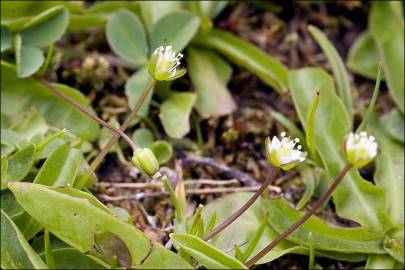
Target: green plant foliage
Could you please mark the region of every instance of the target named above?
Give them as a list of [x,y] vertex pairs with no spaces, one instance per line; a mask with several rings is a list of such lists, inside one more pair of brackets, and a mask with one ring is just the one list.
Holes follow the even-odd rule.
[[200,22],[199,18],[186,11],[179,11],[175,12],[169,13],[157,21],[151,32],[150,37],[150,45],[152,53],[157,47],[164,46],[171,45],[176,52],[183,50],[193,37],[197,31],[199,26]]
[[[52,251],[53,256],[55,265],[55,269],[107,269],[101,265],[82,253],[73,248],[67,247],[61,248],[53,248]],[[45,261],[45,253],[40,253],[41,258]]]
[[152,151],[155,155],[160,165],[165,163],[170,160],[173,154],[173,149],[171,144],[167,142],[162,140],[157,140],[159,141],[155,141],[151,146],[151,149]]
[[190,77],[196,89],[197,98],[196,103],[196,108],[200,115],[204,118],[226,115],[231,113],[236,109],[236,105],[229,91],[226,87],[227,82],[231,73],[231,70],[227,64],[216,55],[211,52],[205,50],[190,48],[188,51],[188,60]]
[[[370,33],[366,31],[359,35],[350,49],[348,56],[347,63],[348,68],[354,72],[366,77],[370,79],[376,79],[377,75],[379,59],[379,54],[375,43]],[[384,75],[382,75],[383,80]]]
[[176,245],[193,257],[204,266],[209,269],[248,269],[244,265],[237,260],[231,257],[218,249],[211,246],[199,238],[195,236],[187,234],[172,234],[171,238],[176,247]]
[[12,48],[12,34],[10,30],[6,27],[2,25],[1,26],[1,52],[2,52],[11,48]]
[[[332,78],[321,69],[311,68],[305,68],[295,71],[291,71],[289,75],[290,88],[293,99],[298,115],[303,126],[306,124],[305,120],[315,91],[320,90],[320,100],[314,125],[314,142],[325,169],[329,176],[333,178],[339,173],[346,163],[342,147],[337,147],[343,144],[345,136],[350,132],[350,123],[348,115],[340,99],[336,96]],[[384,191],[379,187],[373,185],[363,179],[356,170],[351,170],[334,192],[333,198],[338,215],[358,222],[364,226],[380,231],[390,223],[386,213],[387,208]]]
[[137,128],[132,135],[132,139],[138,146],[142,148],[149,147],[151,146],[154,140],[154,138],[153,134],[149,129],[145,128]]
[[[97,123],[90,119],[74,108],[65,101],[52,93],[48,89],[33,78],[19,79],[15,73],[15,69],[11,66],[2,62],[1,72],[2,76],[1,85],[1,110],[2,116],[10,123],[14,123],[18,122],[23,118],[24,114],[30,107],[35,106],[39,111],[46,121],[48,125],[60,128],[66,128],[80,136],[84,136],[89,140],[96,140],[99,129]],[[85,97],[78,91],[70,87],[59,84],[54,84],[57,88],[80,104],[92,111]]]
[[159,115],[166,133],[173,138],[181,138],[185,136],[190,130],[190,125],[189,120],[192,109],[196,99],[196,95],[192,93],[173,92],[169,98],[162,103],[160,110],[160,115]]
[[398,109],[392,109],[388,114],[384,115],[383,119],[381,122],[386,132],[394,139],[400,142],[404,143],[404,128],[405,124],[404,117]]
[[161,18],[170,13],[175,11],[179,11],[181,8],[181,2],[179,1],[139,1],[140,11],[141,9],[142,18],[145,23],[148,32],[151,32],[154,26],[157,22]]
[[317,181],[315,176],[314,174],[314,170],[312,169],[308,166],[303,165],[298,167],[298,169],[304,182],[306,187],[305,191],[300,200],[297,204],[296,207],[297,210],[301,210],[310,200],[313,195],[314,195]]
[[136,15],[126,10],[119,10],[110,17],[107,24],[106,31],[107,39],[114,52],[126,61],[136,65],[141,65],[146,64],[149,50],[143,25]]
[[40,258],[31,247],[12,220],[8,217],[6,213],[1,209],[1,239],[2,243],[1,262],[1,267],[4,269],[48,269],[47,265]]
[[388,84],[391,94],[399,109],[404,113],[404,75],[404,25],[404,21],[396,13],[393,8],[391,8],[389,2],[374,2],[371,8],[369,19],[369,30],[376,43],[383,65],[384,74]]
[[[309,246],[307,240],[309,232],[312,232],[312,236],[314,241],[314,248],[318,250],[322,250],[349,253],[370,253],[381,254],[385,253],[381,246],[384,236],[381,234],[373,233],[364,228],[334,228],[326,225],[323,221],[316,217],[311,217],[300,227],[287,237],[287,239],[297,244]],[[292,209],[285,200],[282,199],[266,200],[263,206],[268,212],[268,221],[275,230],[280,233],[287,229],[291,225],[300,218],[303,214]],[[283,218],[279,218],[281,215]]]
[[22,44],[21,36],[18,33],[14,38],[14,46],[16,59],[17,73],[20,78],[28,77],[36,72],[40,68],[44,61],[44,57],[41,50],[39,48],[28,45]]
[[309,31],[314,38],[322,49],[328,60],[331,66],[336,83],[336,87],[338,91],[340,97],[349,115],[351,121],[352,121],[353,113],[352,109],[353,107],[352,97],[350,85],[346,69],[343,62],[338,53],[331,43],[323,33],[317,28],[313,26],[308,26]]
[[288,87],[287,76],[287,68],[266,53],[247,42],[242,40],[235,36],[224,31],[214,29],[207,35],[203,35],[196,38],[193,40],[198,44],[216,50],[227,57],[231,61],[247,69],[256,75],[273,88],[280,93],[286,92]]

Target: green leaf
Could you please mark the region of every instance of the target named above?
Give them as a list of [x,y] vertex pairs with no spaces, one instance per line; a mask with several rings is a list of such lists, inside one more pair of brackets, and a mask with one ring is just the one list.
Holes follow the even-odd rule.
[[123,241],[128,248],[130,252],[132,260],[131,264],[136,265],[146,258],[151,248],[151,244],[144,234],[133,226],[123,222],[113,216],[111,212],[94,197],[87,193],[82,192],[73,188],[61,188],[49,187],[37,184],[28,183],[12,182],[9,187],[22,207],[36,220],[53,234],[82,253],[87,252],[93,248],[95,244],[94,239],[94,233],[98,230],[113,233]]
[[400,142],[404,143],[404,128],[405,124],[404,117],[398,109],[395,108],[385,115],[384,116],[381,122],[385,131],[394,139]]
[[8,158],[6,156],[2,156],[1,159],[1,179],[5,178],[7,174],[8,164]]
[[151,32],[150,37],[150,41],[151,53],[157,48],[161,46],[172,46],[175,51],[179,52],[183,50],[194,36],[198,29],[200,22],[199,18],[188,12],[184,11],[178,11],[169,13],[161,18],[156,23]]
[[28,174],[32,167],[35,159],[35,146],[31,144],[24,148],[20,150],[8,158],[8,165],[7,170],[6,177],[1,179],[1,190],[7,189],[7,183],[11,181],[21,181]]
[[[89,140],[93,140],[97,138],[99,128],[97,123],[87,117],[64,100],[55,95],[43,85],[33,78],[18,79],[15,73],[15,69],[6,63],[2,62],[1,72],[2,76],[1,85],[1,112],[8,121],[15,123],[21,121],[25,113],[30,107],[35,106],[40,112],[45,119],[48,125],[54,126],[60,128],[66,128],[80,136],[85,136]],[[89,105],[89,101],[78,91],[65,85],[58,84],[54,84],[57,88],[80,104],[86,107],[88,110],[93,111]]]
[[195,40],[196,43],[216,50],[227,57],[231,61],[247,69],[256,75],[273,88],[280,93],[285,93],[288,87],[287,74],[287,68],[282,64],[260,49],[245,41],[227,32],[214,29],[208,35],[198,36]]
[[1,210],[1,241],[2,245],[1,250],[1,267],[4,269],[48,269],[47,265],[40,258],[31,247],[12,220],[11,220],[3,210]]
[[304,133],[297,127],[295,123],[292,122],[292,121],[282,114],[276,111],[272,110],[271,112],[271,116],[277,121],[283,125],[289,132],[292,136],[297,138],[301,141],[300,142],[304,149],[308,149],[307,145],[306,144],[306,139]]
[[[383,254],[384,252],[381,245],[385,235],[370,232],[363,228],[337,228],[326,225],[324,221],[313,215],[301,226],[287,237],[287,239],[297,244],[308,246],[308,233],[312,232],[314,243],[314,248],[318,250],[322,250],[349,253],[368,253]],[[288,204],[288,202],[282,199],[265,200],[263,206],[268,212],[268,221],[277,232],[281,233],[303,216],[303,213],[293,210]]]
[[119,265],[123,266],[127,269],[131,268],[131,255],[128,248],[122,240],[116,235],[110,232],[106,231],[96,231],[94,237],[95,244],[95,248],[100,254],[104,259],[109,259],[112,263],[114,256],[119,263]]
[[152,151],[155,155],[160,165],[165,163],[170,160],[173,154],[173,149],[170,143],[167,142],[162,140],[157,140],[159,141],[155,141],[151,146],[151,149]]
[[38,234],[43,228],[40,224],[33,219],[30,215],[25,212],[20,215],[13,217],[13,220],[21,232],[24,236],[24,237],[27,241],[31,240],[34,236]]
[[[131,109],[133,109],[138,99],[140,98],[145,87],[152,78],[149,74],[147,68],[143,68],[136,71],[127,81],[125,85],[125,92]],[[140,118],[147,116],[149,111],[149,105],[154,91],[150,91],[149,95],[147,96],[138,113],[136,119],[135,117],[135,122],[138,122]]]
[[213,60],[216,56],[205,50],[190,48],[188,51],[188,68],[191,80],[196,89],[197,98],[196,103],[196,109],[203,118],[215,117],[229,114],[236,110],[236,105],[226,86],[229,71],[225,68],[220,69],[220,67],[227,67],[222,64],[217,65],[218,59],[215,63]]
[[151,253],[144,262],[140,265],[135,267],[135,269],[192,269],[194,268],[181,257],[165,248],[161,244],[154,242],[152,248]]
[[348,112],[351,124],[352,124],[353,112],[353,105],[350,85],[346,69],[342,60],[338,53],[332,44],[322,32],[322,31],[314,26],[309,26],[308,29],[309,31],[323,51],[326,56],[331,67],[336,81],[336,84],[339,95],[342,100],[347,112]]
[[181,138],[185,136],[190,130],[190,125],[189,120],[192,109],[196,99],[196,95],[192,93],[173,92],[171,96],[161,104],[159,116],[161,120],[166,133],[173,138]]
[[148,46],[143,25],[136,15],[126,10],[119,10],[109,17],[106,30],[107,41],[115,53],[124,60],[136,65],[142,65],[147,63],[148,51]]
[[34,183],[52,186],[73,185],[75,178],[81,159],[81,154],[79,150],[72,148],[65,144],[60,147],[52,153],[50,157],[47,159],[35,178]]
[[403,223],[393,228],[384,233],[388,236],[384,239],[383,246],[384,250],[390,255],[403,265],[404,263],[404,225]]
[[1,203],[1,209],[11,218],[13,218],[17,216],[22,214],[24,212],[23,208],[19,205],[14,196],[12,192],[8,190],[3,190],[0,195]]
[[374,176],[374,183],[384,189],[387,195],[388,213],[393,223],[398,224],[404,223],[404,154],[404,145],[390,138],[383,124],[385,122],[386,116],[382,116],[380,120],[375,114],[370,120],[368,127],[368,129],[375,137],[379,147],[379,154],[376,159],[376,168]]
[[384,73],[391,95],[402,113],[404,113],[404,50],[404,23],[390,6],[390,2],[376,2],[372,4],[369,19],[369,30],[377,46],[379,54],[382,59]]
[[149,129],[145,128],[137,128],[132,135],[132,139],[138,146],[142,148],[149,147],[151,146],[154,140],[154,138],[153,134]]
[[[92,259],[80,252],[73,248],[67,247],[61,248],[54,248],[52,251],[55,264],[55,269],[107,269],[101,265],[97,263]],[[45,260],[45,253],[41,253],[40,256]]]
[[39,48],[26,44],[22,44],[21,36],[18,33],[14,38],[14,46],[15,52],[16,62],[18,77],[22,78],[27,77],[35,73],[40,68],[44,61],[44,57],[42,52]]
[[396,267],[394,267],[395,263],[395,259],[390,256],[385,254],[383,255],[370,254],[367,261],[365,268],[366,269],[396,269]]
[[229,256],[218,249],[213,247],[205,242],[199,238],[195,236],[186,234],[171,234],[170,237],[178,250],[178,246],[188,254],[192,256],[200,263],[205,267],[209,269],[248,269],[242,263],[235,259]]
[[12,34],[10,30],[5,26],[1,25],[1,52],[2,52],[11,48],[12,48]]
[[[307,68],[289,72],[289,79],[291,92],[298,115],[303,126],[307,123],[305,121],[315,91],[320,90],[320,100],[314,125],[314,142],[325,169],[331,180],[338,175],[346,163],[342,146],[345,137],[350,131],[350,121],[347,113],[340,99],[336,96],[333,81],[331,77],[321,69],[313,68]],[[361,177],[356,169],[352,169],[337,188],[333,194],[333,198],[338,215],[358,222],[364,226],[372,228],[378,231],[382,231],[385,226],[389,226],[389,220],[386,213],[387,208],[384,191],[379,187],[373,185]]]
[[142,17],[148,31],[151,32],[154,26],[158,20],[166,15],[175,11],[179,11],[181,8],[181,1],[153,1],[155,2],[149,1],[138,1],[141,11]]
[[20,33],[22,38],[23,46],[28,45],[33,47],[36,46],[41,47],[46,46],[56,41],[61,38],[67,27],[69,22],[69,13],[67,9],[62,6],[58,6],[49,9],[45,11],[33,18],[24,25]]
[[49,128],[44,119],[38,110],[34,107],[30,109],[21,122],[13,126],[12,130],[22,135],[26,141],[37,144],[37,142],[33,140],[37,136],[42,140],[45,134]]
[[[348,68],[354,72],[363,76],[370,79],[376,79],[380,58],[377,47],[372,37],[369,32],[365,31],[359,35],[350,49],[348,55],[347,63]],[[381,79],[384,80],[384,75],[381,73]]]

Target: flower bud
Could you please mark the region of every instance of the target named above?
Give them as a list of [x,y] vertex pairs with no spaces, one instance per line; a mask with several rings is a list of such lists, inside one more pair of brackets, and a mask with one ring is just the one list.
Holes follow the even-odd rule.
[[284,170],[289,170],[295,167],[301,162],[305,160],[306,153],[300,151],[302,147],[299,145],[294,149],[295,146],[299,141],[298,137],[293,140],[288,137],[285,137],[285,132],[281,132],[281,138],[282,136],[281,142],[275,135],[272,140],[268,137],[265,142],[266,150],[271,163],[274,167],[279,167]]
[[344,149],[346,156],[348,162],[354,166],[358,168],[362,168],[369,163],[376,157],[377,153],[378,145],[373,136],[368,136],[366,132],[360,132],[359,134],[355,134],[351,133],[347,136],[345,140]]
[[132,163],[138,168],[146,173],[150,175],[154,175],[159,169],[159,164],[153,152],[148,148],[138,148],[134,153],[132,159]]
[[168,81],[176,79],[184,75],[186,72],[185,68],[177,69],[180,64],[180,59],[184,56],[180,53],[176,53],[172,50],[172,46],[163,47],[161,46],[155,50],[151,57],[149,61],[148,68],[149,74],[155,79],[159,81]]

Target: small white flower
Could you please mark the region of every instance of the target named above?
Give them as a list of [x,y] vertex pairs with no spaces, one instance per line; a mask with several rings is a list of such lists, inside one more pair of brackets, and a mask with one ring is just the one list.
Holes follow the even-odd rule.
[[155,79],[159,81],[164,81],[173,80],[182,76],[187,72],[184,68],[177,69],[180,65],[180,61],[183,56],[181,53],[177,53],[172,50],[172,46],[168,46],[164,47],[160,46],[162,47],[157,48],[152,55],[148,65],[148,70],[151,76]]
[[[281,142],[275,135],[272,140],[268,137],[265,142],[266,150],[270,160],[273,166],[278,167],[284,170],[290,170],[301,162],[305,160],[306,153],[301,151],[301,145],[297,145],[299,141],[298,137],[293,140],[286,136],[287,133],[283,132],[280,134],[282,138]],[[296,145],[298,146],[294,149]]]
[[347,161],[351,164],[358,168],[363,167],[372,161],[376,156],[378,152],[378,145],[373,136],[368,136],[366,132],[360,132],[359,134],[355,134],[351,133],[346,137],[345,142],[344,148],[346,155]]

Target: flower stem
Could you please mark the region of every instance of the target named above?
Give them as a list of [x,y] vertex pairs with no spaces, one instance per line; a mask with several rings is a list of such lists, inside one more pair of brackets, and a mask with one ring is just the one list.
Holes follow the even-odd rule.
[[213,230],[203,237],[203,240],[207,241],[230,225],[234,221],[240,216],[257,200],[267,187],[271,183],[278,173],[279,172],[279,168],[277,168],[273,167],[273,169],[270,174],[262,185],[250,199],[239,209],[233,215],[228,218],[221,224],[215,228]]
[[256,255],[246,263],[247,268],[252,266],[269,252],[283,240],[294,231],[299,227],[315,213],[324,203],[331,195],[347,173],[348,173],[353,166],[351,164],[347,164],[342,170],[329,188],[321,197],[310,210],[295,223],[282,233],[276,238],[268,245]]
[[135,143],[122,131],[121,130],[114,127],[100,118],[96,115],[89,111],[74,100],[68,96],[66,95],[49,82],[43,78],[37,77],[36,79],[54,93],[66,101],[84,114],[90,118],[97,122],[101,125],[107,128],[116,133],[118,137],[120,136],[124,138],[128,143],[134,151],[138,148],[137,147]]
[[[114,134],[111,138],[100,152],[92,162],[86,172],[76,185],[77,188],[81,188],[87,181],[91,174],[93,174],[96,169],[107,154],[113,145],[115,144],[119,137],[119,134]],[[142,94],[135,105],[134,109],[131,112],[125,121],[119,129],[123,133],[129,125],[133,119],[138,113],[140,109],[146,98],[153,88],[156,82],[154,79],[151,79],[144,89]]]

